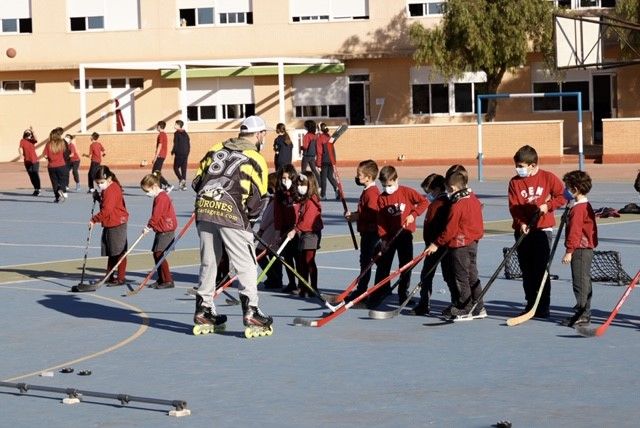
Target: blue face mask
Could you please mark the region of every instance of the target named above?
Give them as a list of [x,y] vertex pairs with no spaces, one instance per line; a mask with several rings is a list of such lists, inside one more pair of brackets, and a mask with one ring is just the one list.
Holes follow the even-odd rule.
[[574,198],[573,194],[571,192],[568,188],[565,188],[563,194],[564,198],[569,202],[571,202]]

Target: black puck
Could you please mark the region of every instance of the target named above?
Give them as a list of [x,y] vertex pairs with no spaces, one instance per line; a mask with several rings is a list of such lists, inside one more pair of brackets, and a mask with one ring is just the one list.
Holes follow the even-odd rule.
[[74,369],[70,367],[65,367],[61,369],[60,372],[63,373],[67,374],[68,373],[73,373],[74,371]]
[[78,375],[83,376],[88,376],[92,374],[91,370],[82,370],[78,372]]

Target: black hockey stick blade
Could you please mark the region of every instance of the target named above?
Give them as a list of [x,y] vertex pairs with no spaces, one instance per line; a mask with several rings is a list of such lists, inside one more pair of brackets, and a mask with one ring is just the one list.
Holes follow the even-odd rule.
[[369,317],[373,319],[377,319],[379,320],[384,319],[388,319],[393,318],[399,315],[401,311],[402,307],[390,311],[370,310],[369,313]]
[[304,318],[296,317],[293,321],[293,325],[296,326],[300,326],[315,327],[317,324],[317,320],[314,319],[312,320]]
[[348,130],[348,125],[346,124],[342,124],[331,136],[331,137],[334,141],[334,142],[339,138]]

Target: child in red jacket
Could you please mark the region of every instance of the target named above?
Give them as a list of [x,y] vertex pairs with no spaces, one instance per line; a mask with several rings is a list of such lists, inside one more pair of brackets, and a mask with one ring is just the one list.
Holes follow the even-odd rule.
[[[317,249],[320,248],[321,232],[323,228],[323,224],[321,216],[321,206],[318,191],[318,185],[313,173],[309,171],[305,171],[298,175],[296,190],[299,196],[299,210],[295,227],[288,232],[287,237],[290,239],[297,235],[298,237],[298,269],[301,276],[308,280],[311,286],[317,291],[318,289],[318,274],[315,256]],[[301,285],[299,288],[299,295],[302,297],[307,296],[308,290]]]
[[[127,225],[129,214],[126,208],[122,188],[114,173],[106,165],[99,165],[93,178],[101,194],[100,199],[100,211],[92,217],[89,224],[91,228],[96,223],[101,223],[103,227],[101,242],[101,256],[108,256],[107,272],[111,270],[127,251]],[[106,286],[115,286],[124,285],[127,261],[125,257],[117,268],[117,280],[113,274],[106,281]]]
[[[274,227],[282,242],[289,231],[291,226],[295,224],[297,218],[299,205],[296,200],[296,193],[294,184],[297,180],[298,174],[295,168],[292,164],[286,164],[277,171],[276,182],[276,187],[274,197]],[[290,266],[295,267],[297,263],[295,261],[297,252],[298,240],[296,235],[287,245],[283,250],[281,254],[283,258]],[[286,269],[288,281],[287,285],[283,287],[282,291],[286,293],[297,292],[296,277],[290,270]],[[280,273],[282,268],[281,263],[276,263],[276,266],[272,266],[271,270],[277,269]]]
[[473,313],[469,312],[474,301],[477,300],[482,290],[477,268],[477,255],[478,241],[482,238],[484,233],[482,207],[479,201],[467,187],[467,175],[462,172],[454,172],[448,176],[445,183],[450,194],[450,207],[445,228],[425,251],[428,257],[443,247],[448,248],[446,265],[450,266],[452,270],[450,274],[446,275],[450,282],[449,287],[457,292],[457,301],[443,312],[443,316],[448,318],[463,317],[468,317],[472,319],[485,318],[487,314],[482,301],[479,301]]
[[566,251],[562,260],[563,264],[571,264],[573,291],[577,301],[574,315],[562,321],[562,325],[571,327],[575,325],[586,324],[590,323],[590,308],[592,293],[592,288],[590,272],[594,249],[598,244],[597,227],[594,212],[586,196],[592,188],[592,182],[590,176],[583,171],[575,170],[563,175],[563,181],[565,185],[565,196],[576,201],[568,213],[565,242]]
[[[383,187],[383,191],[378,198],[378,213],[377,218],[378,232],[381,242],[383,253],[379,259],[375,277],[376,284],[383,280],[389,275],[394,257],[397,250],[400,267],[413,260],[413,233],[416,229],[416,219],[427,209],[428,201],[414,189],[404,186],[400,186],[398,182],[398,175],[394,166],[385,166],[380,170],[379,179]],[[390,286],[387,280],[387,284],[379,289],[368,298],[367,306],[371,309],[376,308],[391,291]],[[400,283],[398,289],[399,303],[406,301],[411,272],[407,270],[400,277]],[[390,240],[400,229],[404,229],[394,241]]]
[[353,300],[366,291],[370,280],[371,272],[371,261],[375,256],[376,248],[379,242],[377,227],[378,199],[380,192],[375,182],[378,175],[378,167],[375,161],[369,159],[359,163],[355,180],[356,184],[364,187],[358,202],[357,210],[354,212],[345,212],[345,218],[349,221],[357,221],[357,229],[360,234],[360,278],[356,290],[351,293],[345,300],[347,302]]
[[[449,198],[446,192],[446,186],[445,177],[435,173],[427,176],[420,185],[425,193],[429,203],[423,224],[423,237],[426,247],[433,243],[444,229],[447,221],[449,209]],[[430,313],[430,299],[432,292],[432,284],[436,268],[435,266],[445,248],[441,246],[437,252],[433,255],[424,259],[424,262],[420,277],[421,284],[420,295],[420,300],[416,306],[412,309],[411,313],[415,315],[426,315]],[[456,293],[452,291],[452,303],[457,297]],[[441,268],[445,273],[445,264],[441,262]]]
[[[145,231],[152,230],[156,233],[152,248],[154,262],[157,264],[162,257],[166,249],[170,246],[174,239],[177,226],[177,217],[171,199],[166,191],[161,188],[162,180],[158,172],[146,175],[141,181],[140,185],[142,189],[148,196],[153,198],[153,205],[151,218],[148,221]],[[150,285],[151,288],[162,289],[174,288],[174,284],[167,259],[165,258],[157,270],[157,274],[158,278],[155,284]]]

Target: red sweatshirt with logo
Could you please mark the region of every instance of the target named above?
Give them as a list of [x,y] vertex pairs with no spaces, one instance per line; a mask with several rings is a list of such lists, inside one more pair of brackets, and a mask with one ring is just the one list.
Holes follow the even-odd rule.
[[563,195],[564,187],[563,183],[557,176],[550,172],[539,169],[536,174],[528,177],[523,177],[515,176],[510,180],[508,190],[508,200],[509,210],[513,219],[512,227],[516,230],[520,230],[521,225],[529,224],[539,206],[546,203],[549,209],[547,213],[539,218],[536,227],[539,229],[552,228],[555,224],[555,220],[553,211],[565,205],[566,201]]
[[[378,226],[378,235],[383,239],[387,239],[394,235],[402,226],[406,218],[411,214],[416,219],[428,208],[428,201],[419,193],[413,189],[405,186],[400,185],[396,191],[391,194],[384,192],[379,195],[377,204],[378,208],[377,222]],[[414,221],[404,229],[412,233],[416,231],[416,221]]]

